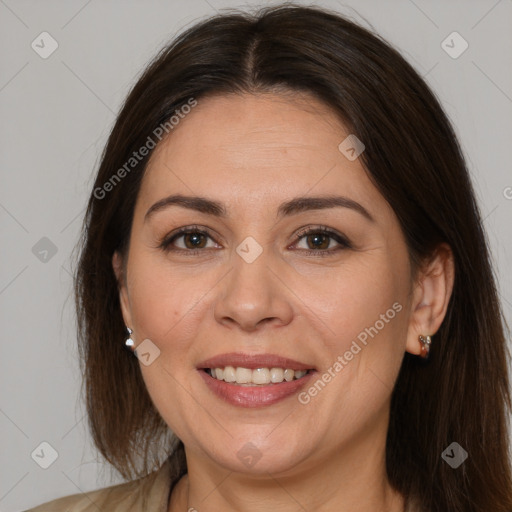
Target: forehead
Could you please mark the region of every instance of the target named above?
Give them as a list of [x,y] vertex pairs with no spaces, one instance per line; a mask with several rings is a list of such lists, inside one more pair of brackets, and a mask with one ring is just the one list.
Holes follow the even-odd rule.
[[228,205],[235,204],[255,208],[275,199],[277,204],[292,196],[341,193],[355,200],[378,204],[384,199],[370,181],[359,159],[350,162],[338,149],[339,144],[349,135],[342,123],[328,107],[310,95],[232,94],[199,99],[196,107],[180,121],[167,138],[158,145],[150,160],[141,186],[140,199],[145,206],[167,194],[180,193],[214,198]]

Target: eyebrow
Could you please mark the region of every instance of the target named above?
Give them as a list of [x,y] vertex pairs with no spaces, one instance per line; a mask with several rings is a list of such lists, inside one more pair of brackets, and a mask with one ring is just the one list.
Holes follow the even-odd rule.
[[[318,210],[339,207],[347,208],[355,211],[359,213],[371,222],[375,222],[373,216],[359,203],[349,198],[342,196],[318,196],[314,197],[306,196],[294,198],[281,204],[278,209],[278,217],[289,216],[311,210]],[[221,218],[227,218],[228,214],[224,205],[217,201],[197,196],[188,196],[177,194],[163,198],[152,205],[145,214],[144,223],[155,213],[174,205],[193,210],[209,215]]]

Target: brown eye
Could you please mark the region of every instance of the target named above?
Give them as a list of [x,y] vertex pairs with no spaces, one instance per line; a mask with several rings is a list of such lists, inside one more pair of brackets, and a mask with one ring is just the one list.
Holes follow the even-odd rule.
[[[296,245],[297,247],[303,238],[306,246],[305,248],[299,247],[298,248],[314,256],[327,256],[346,248],[350,248],[352,246],[345,237],[338,233],[326,227],[319,227],[315,228],[309,228],[301,231],[297,236],[297,241]],[[336,244],[332,247],[332,240]]]
[[181,235],[182,239],[183,238],[186,248],[190,249],[203,248],[206,238],[204,234],[196,232],[191,232]]
[[158,246],[165,251],[172,252],[170,251],[189,253],[194,253],[201,250],[210,248],[215,246],[215,244],[208,246],[208,240],[213,240],[212,236],[206,231],[202,229],[191,227],[185,227],[180,229],[176,232],[166,237]]
[[324,234],[316,233],[317,234],[309,235],[305,238],[312,249],[327,249],[329,245],[330,241],[330,237]]

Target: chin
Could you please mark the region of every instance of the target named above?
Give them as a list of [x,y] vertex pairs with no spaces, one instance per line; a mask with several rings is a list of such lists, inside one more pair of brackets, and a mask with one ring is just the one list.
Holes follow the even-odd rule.
[[[220,454],[217,450],[214,454],[210,452],[211,445],[204,451],[208,451],[213,461],[227,470],[239,473],[255,475],[260,475],[268,477],[268,474],[285,473],[296,467],[304,459],[301,455],[302,450],[297,449],[297,445],[290,441],[289,435],[286,445],[281,441],[277,442],[273,442],[267,436],[267,432],[265,432],[260,440],[252,436],[248,436],[241,438],[237,441],[233,440]],[[286,449],[282,449],[285,445]]]

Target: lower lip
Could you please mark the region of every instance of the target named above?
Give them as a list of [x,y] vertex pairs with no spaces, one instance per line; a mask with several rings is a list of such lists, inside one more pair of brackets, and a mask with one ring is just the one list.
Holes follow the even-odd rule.
[[203,370],[198,370],[201,376],[211,391],[230,404],[243,407],[260,407],[274,404],[298,392],[301,388],[307,384],[316,371],[311,371],[301,378],[287,382],[287,381],[277,384],[246,386],[242,386],[225,382],[212,377]]

